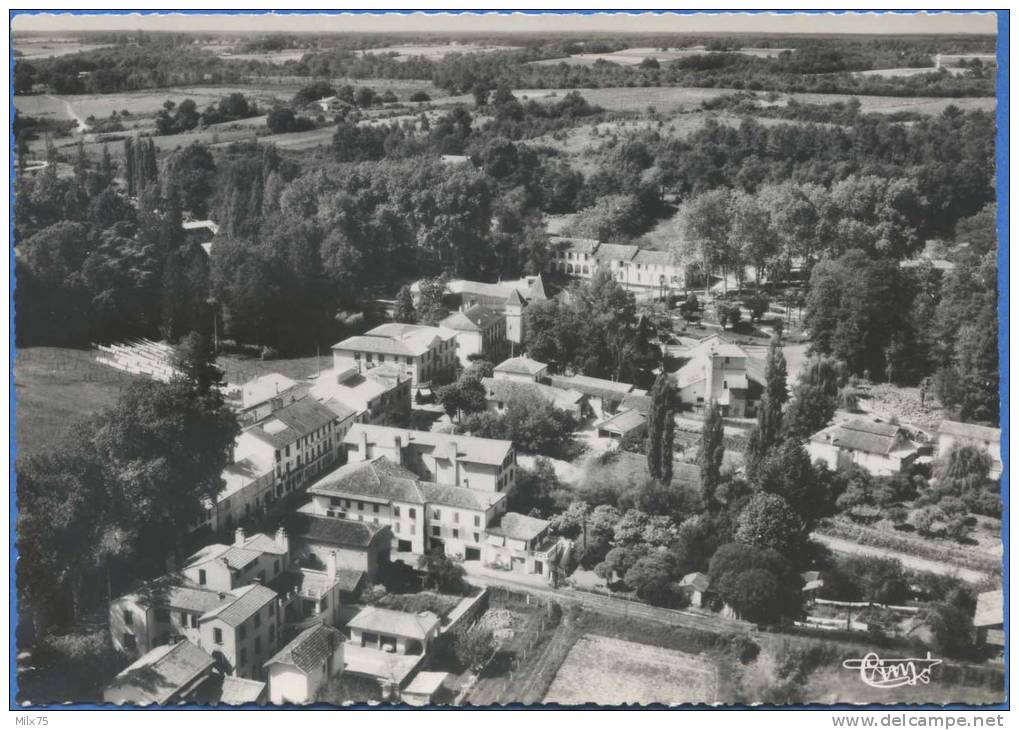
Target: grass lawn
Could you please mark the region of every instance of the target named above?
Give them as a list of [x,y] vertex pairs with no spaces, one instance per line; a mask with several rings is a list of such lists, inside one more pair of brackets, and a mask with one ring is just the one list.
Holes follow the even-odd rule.
[[234,355],[221,355],[216,362],[224,372],[226,381],[236,385],[270,373],[279,373],[295,380],[303,380],[316,375],[322,370],[331,368],[332,364],[331,353],[327,352],[320,356],[267,360],[261,360],[257,358]]
[[134,377],[95,362],[91,351],[62,348],[36,347],[18,350],[14,370],[16,409],[16,441],[18,453],[27,455],[44,452],[57,443],[70,424],[115,404],[124,386],[134,381]]
[[[595,89],[578,89],[588,102],[612,111],[619,110],[644,111],[651,105],[659,112],[670,112],[680,109],[700,108],[701,102],[736,93],[735,89],[684,87],[608,87]],[[866,96],[857,96],[863,113],[892,113],[906,111],[928,114],[940,114],[948,105],[954,105],[965,111],[977,109],[994,110],[996,102],[993,97],[950,98]],[[795,93],[791,94],[779,93],[780,103],[792,98],[801,103],[824,104],[848,101],[853,95],[844,94]],[[554,102],[569,93],[570,89],[515,89],[514,93],[518,98],[525,97],[537,100]]]

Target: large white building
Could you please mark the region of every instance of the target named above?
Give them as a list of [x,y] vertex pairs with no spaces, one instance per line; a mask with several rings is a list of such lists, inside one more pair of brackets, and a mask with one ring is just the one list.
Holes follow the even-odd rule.
[[384,363],[362,373],[353,368],[341,371],[333,369],[321,372],[311,387],[310,395],[330,408],[340,416],[349,410],[355,411],[354,422],[392,425],[402,422],[410,415],[412,407],[411,380],[402,367],[394,363]]
[[414,473],[381,455],[368,460],[345,465],[312,485],[308,491],[313,501],[301,509],[310,514],[387,526],[391,529],[393,555],[397,560],[410,555],[416,565],[416,556],[441,548],[446,554],[468,560],[480,560],[485,528],[506,510],[506,493],[484,491],[423,481]]
[[507,320],[505,316],[481,304],[475,304],[452,314],[441,322],[441,326],[456,332],[457,354],[460,364],[465,368],[470,365],[472,359],[480,358],[494,362],[501,360],[508,350],[507,327]]
[[334,369],[339,372],[353,369],[360,374],[386,362],[399,366],[415,385],[429,382],[439,374],[452,372],[457,359],[456,344],[457,332],[448,328],[396,323],[387,323],[374,328],[366,333],[349,338],[332,346]]
[[599,270],[609,271],[615,280],[628,290],[680,289],[685,287],[685,267],[675,261],[671,253],[640,248],[629,244],[601,243],[592,239],[552,236],[547,270],[574,278],[589,279]]
[[684,353],[686,361],[673,375],[680,400],[685,405],[692,405],[695,410],[702,410],[714,399],[721,407],[724,416],[736,418],[754,418],[763,392],[765,364],[719,334],[713,334],[703,339]]

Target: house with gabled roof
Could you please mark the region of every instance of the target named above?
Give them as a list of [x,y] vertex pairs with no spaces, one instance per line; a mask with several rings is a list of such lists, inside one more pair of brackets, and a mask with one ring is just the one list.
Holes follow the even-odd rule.
[[861,417],[832,425],[812,435],[807,444],[807,449],[812,461],[821,460],[833,470],[852,462],[875,475],[890,475],[898,473],[913,463],[922,444],[911,440],[908,432],[899,425],[873,417]]
[[103,702],[121,705],[170,705],[193,701],[201,686],[212,677],[216,663],[215,659],[192,642],[180,641],[175,643],[158,646],[144,654],[115,676],[103,691]]
[[570,413],[579,420],[584,416],[587,406],[587,396],[577,390],[556,388],[545,384],[496,378],[483,378],[481,382],[485,390],[487,409],[495,413],[503,413],[512,399],[523,397],[532,397],[546,402],[558,409]]
[[392,535],[389,525],[316,514],[314,503],[307,503],[284,519],[294,545],[294,560],[298,565],[326,570],[334,559],[338,570],[360,573],[364,575],[364,584],[375,584],[379,566],[390,562]]
[[333,368],[337,371],[355,370],[363,373],[386,361],[402,368],[405,374],[411,378],[413,386],[429,383],[435,376],[453,371],[456,361],[456,331],[447,328],[394,322],[377,326],[364,334],[350,337],[332,346]]
[[515,484],[516,470],[516,457],[512,441],[355,423],[344,439],[348,463],[370,460],[381,455],[415,473],[421,480],[491,492],[510,492]]
[[677,393],[682,404],[689,405],[695,410],[700,411],[713,401],[718,402],[724,416],[735,418],[751,418],[756,416],[756,411],[763,393],[764,377],[764,362],[752,357],[741,347],[720,334],[716,333],[702,339],[679,355],[685,362],[671,375],[676,384]]
[[681,594],[685,595],[690,605],[698,607],[707,607],[711,600],[714,594],[710,591],[711,581],[707,574],[700,572],[694,572],[683,576],[679,583],[679,589]]
[[495,363],[502,358],[508,349],[507,330],[507,321],[503,313],[497,312],[481,304],[477,304],[453,313],[441,321],[441,326],[456,332],[456,344],[457,356],[461,365],[466,368],[475,359],[484,359]]
[[337,629],[318,624],[305,629],[265,663],[269,687],[269,701],[274,704],[303,704],[313,701],[321,687],[333,676],[342,672],[344,665],[344,637]]
[[519,356],[503,360],[493,368],[493,378],[500,380],[506,380],[522,382],[543,382],[547,376],[548,365],[526,356]]
[[603,419],[620,411],[620,406],[624,398],[631,394],[646,395],[646,391],[637,388],[633,384],[582,375],[554,375],[549,378],[550,384],[556,388],[575,391],[584,394],[594,416],[599,419]]
[[548,521],[514,512],[507,512],[501,516],[497,522],[488,528],[482,560],[487,566],[521,574],[541,577],[548,582],[552,580],[554,567],[561,556],[566,545],[565,541],[550,535],[550,525]]
[[302,509],[313,514],[390,526],[392,533],[393,558],[408,560],[414,565],[418,556],[441,547],[447,555],[479,561],[485,527],[505,509],[506,497],[504,493],[483,491],[422,481],[416,474],[392,462],[385,456],[378,456],[368,461],[352,463],[338,469],[309,488],[311,502]]
[[276,649],[282,622],[279,599],[275,591],[263,585],[253,583],[226,593],[228,599],[199,618],[199,644],[217,660],[222,671],[235,676],[258,679],[262,676],[262,662]]
[[238,418],[242,425],[249,425],[269,416],[272,412],[303,398],[307,391],[307,387],[279,373],[269,373],[243,383],[240,387],[241,399],[237,408]]

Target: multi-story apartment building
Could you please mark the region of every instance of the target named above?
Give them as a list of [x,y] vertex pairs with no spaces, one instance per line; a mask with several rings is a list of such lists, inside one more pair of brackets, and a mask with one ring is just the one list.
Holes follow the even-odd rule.
[[332,346],[334,367],[336,371],[354,370],[361,373],[387,362],[400,366],[414,385],[430,382],[438,374],[452,372],[456,361],[456,332],[447,328],[395,323],[387,323],[374,328],[363,335],[350,337]]
[[244,383],[240,387],[240,403],[237,409],[238,419],[242,425],[249,425],[268,417],[274,412],[304,397],[307,392],[307,387],[279,373],[270,373]]
[[310,503],[303,509],[311,514],[388,526],[392,535],[392,548],[397,559],[424,554],[440,547],[448,554],[470,560],[480,560],[485,528],[507,509],[505,493],[483,491],[422,481],[416,474],[380,455],[368,460],[344,465],[309,488]]
[[342,440],[346,431],[354,422],[355,412],[351,409],[342,420],[334,410],[313,398],[307,397],[272,413],[269,417],[243,431],[238,440],[238,449],[258,453],[264,458],[268,455],[274,466],[274,497],[278,498],[304,486],[307,482],[328,470],[339,456]]
[[415,473],[421,480],[482,491],[509,493],[516,482],[516,455],[511,441],[360,424],[355,424],[343,439],[348,463],[371,460],[377,456],[386,456],[392,463],[400,465]]
[[473,358],[481,358],[494,362],[500,361],[508,349],[507,330],[507,318],[483,305],[478,304],[461,310],[452,314],[441,322],[441,326],[456,332],[457,354],[460,364],[466,368]]

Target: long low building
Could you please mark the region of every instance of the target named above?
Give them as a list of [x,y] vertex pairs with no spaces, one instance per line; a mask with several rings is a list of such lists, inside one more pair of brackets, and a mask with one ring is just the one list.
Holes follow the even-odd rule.
[[857,418],[846,422],[834,424],[814,434],[807,443],[807,449],[812,461],[822,460],[833,470],[852,462],[875,475],[893,475],[912,463],[917,455],[920,445],[912,441],[903,427],[874,418]]
[[524,382],[502,378],[483,378],[481,382],[485,389],[487,409],[498,414],[504,412],[511,401],[517,398],[534,397],[545,401],[556,408],[570,413],[579,419],[583,417],[587,401],[586,395],[576,390],[558,388],[534,382]]

